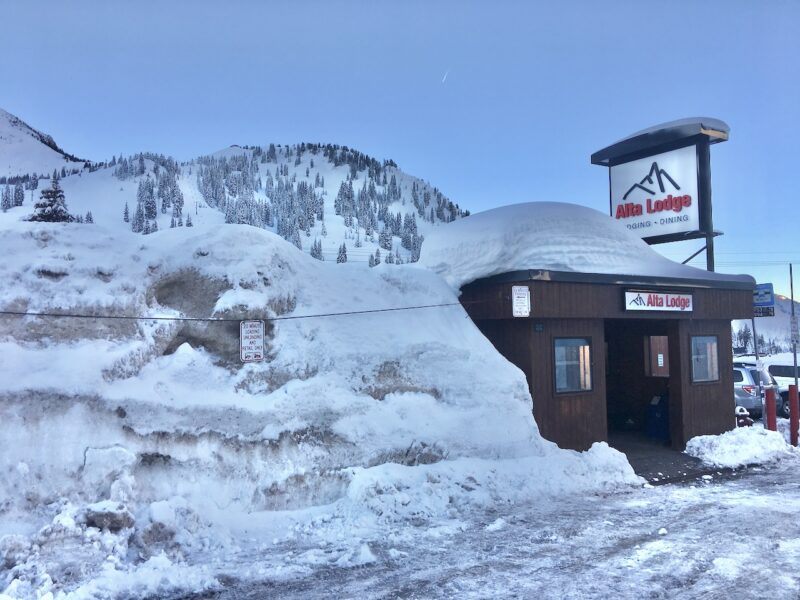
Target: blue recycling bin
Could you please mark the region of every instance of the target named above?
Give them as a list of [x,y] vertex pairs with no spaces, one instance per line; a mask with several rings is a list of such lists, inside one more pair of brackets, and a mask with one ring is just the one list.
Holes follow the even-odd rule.
[[665,393],[664,395],[653,397],[647,408],[646,423],[646,435],[649,437],[665,443],[670,443],[669,419],[668,406],[668,397]]

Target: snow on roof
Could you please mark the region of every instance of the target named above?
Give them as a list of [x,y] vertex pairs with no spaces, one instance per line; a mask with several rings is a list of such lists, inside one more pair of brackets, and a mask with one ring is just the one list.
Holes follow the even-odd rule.
[[544,270],[564,272],[649,276],[723,282],[754,283],[748,275],[727,275],[715,273],[676,263],[660,255],[641,239],[605,214],[590,208],[572,204],[552,202],[532,202],[497,208],[454,222],[430,232],[423,245],[420,263],[443,276],[455,290],[475,280],[518,270]]
[[638,136],[652,133],[668,129],[685,128],[697,125],[702,129],[718,131],[728,134],[730,133],[730,126],[722,120],[710,117],[689,117],[663,123],[649,127],[631,134],[615,142],[615,144],[634,138]]

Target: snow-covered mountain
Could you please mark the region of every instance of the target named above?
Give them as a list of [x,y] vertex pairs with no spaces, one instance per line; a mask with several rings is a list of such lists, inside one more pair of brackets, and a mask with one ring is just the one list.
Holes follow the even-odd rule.
[[50,182],[33,182],[32,173],[48,177],[54,168],[65,167],[61,183],[69,210],[81,220],[90,211],[95,222],[116,231],[147,234],[152,231],[193,224],[249,224],[275,232],[302,250],[327,261],[371,264],[375,262],[403,263],[417,261],[426,232],[438,224],[450,222],[468,214],[435,187],[402,171],[392,160],[378,160],[348,147],[331,144],[306,144],[250,146],[234,146],[181,164],[167,156],[149,153],[85,164],[66,161],[70,156],[62,152],[49,137],[36,131],[5,111],[0,116],[0,154],[9,173],[18,177],[5,179],[25,186],[25,209],[18,212],[29,213],[40,192],[31,188]]
[[50,173],[54,170],[71,172],[75,169],[82,168],[84,161],[66,152],[59,147],[51,136],[36,130],[20,119],[0,108],[0,180],[17,177],[34,173],[41,175]]

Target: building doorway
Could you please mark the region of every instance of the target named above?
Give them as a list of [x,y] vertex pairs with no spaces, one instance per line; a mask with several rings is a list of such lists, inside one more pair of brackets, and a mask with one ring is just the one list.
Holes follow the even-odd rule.
[[605,321],[604,327],[606,351],[606,405],[609,441],[614,445],[622,439],[626,446],[632,441],[663,445],[670,445],[669,385],[670,379],[670,343],[674,336],[670,335],[671,325],[669,321],[655,320],[610,319]]

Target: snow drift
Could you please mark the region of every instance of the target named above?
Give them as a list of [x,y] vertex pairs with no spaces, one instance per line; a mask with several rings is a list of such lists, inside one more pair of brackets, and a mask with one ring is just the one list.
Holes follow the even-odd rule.
[[[124,588],[130,594],[162,594],[174,589],[200,589],[217,585],[208,557],[227,555],[247,545],[252,533],[282,539],[304,523],[351,541],[339,558],[346,565],[365,553],[358,548],[384,524],[453,518],[471,506],[605,490],[638,482],[624,456],[600,443],[584,454],[561,450],[539,436],[524,375],[500,356],[467,318],[452,289],[436,274],[414,265],[337,265],[313,260],[276,235],[248,226],[177,228],[143,236],[116,234],[98,225],[19,222],[22,208],[0,215],[0,247],[7,258],[0,266],[0,310],[81,315],[77,317],[0,316],[0,413],[0,590],[13,597],[87,597]],[[267,361],[242,365],[238,360],[238,319],[267,319]],[[168,320],[179,316],[206,320]]]

